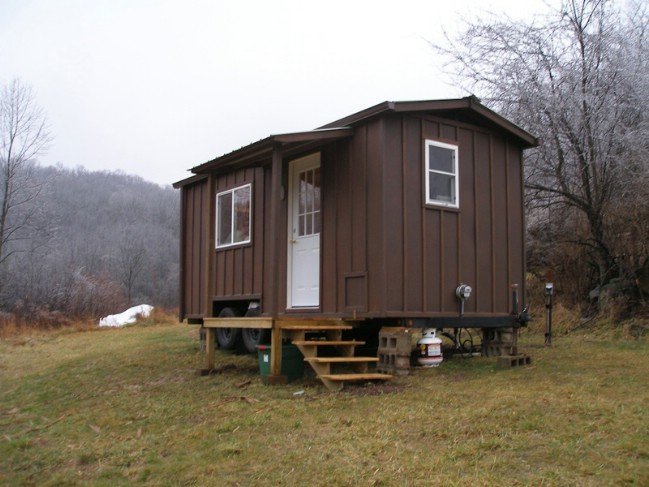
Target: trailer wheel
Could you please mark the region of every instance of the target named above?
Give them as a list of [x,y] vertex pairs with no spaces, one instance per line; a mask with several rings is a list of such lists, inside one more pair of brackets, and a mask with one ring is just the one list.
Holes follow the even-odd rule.
[[[220,348],[227,350],[236,350],[240,344],[241,338],[241,329],[237,328],[216,328],[216,337]],[[219,313],[219,317],[235,317],[239,316],[235,309],[226,307]]]
[[[269,342],[270,336],[269,330],[257,328],[246,328],[242,330],[242,336],[243,344],[248,353],[252,354],[257,353],[257,346]],[[260,316],[260,312],[259,309],[249,309],[244,316],[249,317],[253,317]]]

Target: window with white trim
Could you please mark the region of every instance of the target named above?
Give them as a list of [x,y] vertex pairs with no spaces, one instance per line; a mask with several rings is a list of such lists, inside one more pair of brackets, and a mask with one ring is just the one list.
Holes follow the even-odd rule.
[[221,248],[241,244],[249,243],[251,240],[251,183],[221,192],[216,195],[216,248]]
[[458,146],[426,139],[425,144],[425,168],[426,204],[436,205],[459,208],[459,199],[458,190],[459,186],[458,173]]

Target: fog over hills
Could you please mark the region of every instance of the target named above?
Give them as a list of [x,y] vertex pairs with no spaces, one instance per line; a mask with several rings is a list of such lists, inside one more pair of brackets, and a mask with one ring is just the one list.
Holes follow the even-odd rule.
[[75,315],[96,315],[121,311],[127,305],[144,303],[168,307],[176,306],[178,281],[179,194],[169,186],[164,188],[139,177],[117,172],[35,166],[33,178],[40,186],[38,197],[27,203],[34,216],[24,238],[14,243],[14,253],[7,265],[2,292],[2,310],[31,313],[37,311],[59,311]]

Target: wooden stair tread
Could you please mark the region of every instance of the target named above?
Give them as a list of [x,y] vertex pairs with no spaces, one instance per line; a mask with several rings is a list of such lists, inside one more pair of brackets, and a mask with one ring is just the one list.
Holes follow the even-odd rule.
[[319,377],[325,379],[332,381],[341,381],[350,382],[355,381],[384,380],[388,380],[392,379],[392,375],[387,374],[375,373],[352,373],[348,374],[324,374]]
[[349,325],[319,325],[315,324],[311,325],[307,324],[282,324],[281,327],[282,330],[305,331],[336,331],[341,330],[341,331],[354,329]]
[[360,357],[352,356],[350,357],[307,357],[303,360],[310,362],[323,363],[347,363],[370,362],[377,362],[379,361],[378,357]]
[[349,341],[343,340],[299,340],[291,342],[295,345],[302,346],[329,346],[358,345],[363,345],[366,343],[364,341],[360,341],[350,340]]

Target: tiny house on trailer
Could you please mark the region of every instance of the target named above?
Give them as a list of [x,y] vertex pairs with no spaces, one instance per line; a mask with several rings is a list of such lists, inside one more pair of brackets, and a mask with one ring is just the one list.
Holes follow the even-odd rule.
[[[344,381],[386,378],[367,373],[367,362],[376,361],[376,357],[353,357],[358,341],[342,339],[342,331],[386,324],[432,328],[482,328],[484,343],[494,339],[494,332],[521,326],[516,285],[523,296],[525,279],[522,150],[538,145],[535,137],[481,104],[475,96],[459,99],[403,102],[384,102],[311,131],[273,135],[193,168],[193,176],[173,185],[181,190],[180,319],[205,327],[209,344],[215,337],[221,347],[234,348],[241,340],[252,350],[265,332],[271,335],[271,379],[280,376],[282,339],[292,339],[328,387],[335,388]],[[342,357],[320,357],[318,341],[310,333],[324,333],[328,349],[338,349]],[[335,374],[330,367],[347,357],[357,370],[357,374]],[[206,348],[208,369],[213,363],[213,346]]]

